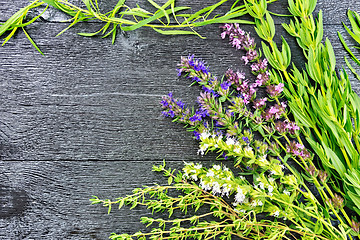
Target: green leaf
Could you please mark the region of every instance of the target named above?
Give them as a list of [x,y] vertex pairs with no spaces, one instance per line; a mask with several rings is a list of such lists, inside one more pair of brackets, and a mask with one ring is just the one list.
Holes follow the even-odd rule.
[[40,52],[43,56],[44,54],[43,53],[35,43],[30,36],[25,30],[26,29],[22,28],[25,34],[28,39],[38,52]]
[[27,6],[23,8],[22,8],[9,18],[6,22],[1,25],[0,30],[0,36],[2,36],[13,24],[17,23],[20,18],[26,14],[29,10],[29,9],[37,7],[43,4],[42,2],[38,3],[34,3]]
[[281,35],[282,39],[282,50],[283,64],[285,68],[286,66],[286,68],[290,65],[291,61],[291,50],[288,44],[285,39]]
[[334,152],[334,151],[323,143],[322,144],[322,145],[325,151],[327,156],[328,156],[333,167],[338,173],[343,179],[345,177],[346,169],[344,165],[337,155]]
[[162,30],[158,28],[154,28],[152,29],[159,33],[165,35],[196,35],[203,39],[205,39],[205,37],[201,36],[201,35],[194,31],[178,30]]
[[317,47],[321,42],[323,38],[323,21],[322,12],[320,9],[318,16],[317,26],[316,33],[316,39],[315,43]]
[[325,42],[325,46],[327,50],[327,53],[329,58],[330,64],[330,68],[333,73],[335,70],[336,64],[336,60],[333,48],[328,38],[326,38]]
[[349,190],[345,193],[350,197],[350,198],[358,209],[360,209],[360,197],[356,194],[355,194]]
[[[150,17],[139,22],[138,23],[131,26],[123,27],[122,28],[123,31],[132,31],[139,28],[156,20],[164,16],[164,13],[162,12],[160,12]],[[174,12],[183,11],[181,10],[189,9],[189,7],[175,7],[174,10]],[[172,11],[172,9],[169,9],[164,12],[168,13],[171,13]]]
[[314,233],[317,234],[321,234],[323,231],[324,230],[322,222],[318,220],[315,225],[314,229]]
[[278,70],[282,70],[281,67],[274,57],[272,53],[270,52],[270,48],[263,42],[262,41],[262,46],[263,52],[266,58],[269,62],[272,67]]
[[168,185],[171,185],[173,181],[173,177],[171,175],[168,179]]
[[[163,12],[163,13],[167,20],[168,24],[170,24],[170,19],[168,14],[165,10],[164,8],[166,7],[162,6],[164,7],[161,7],[155,2],[151,0],[146,0],[150,3],[156,8]],[[168,4],[170,1],[172,0],[168,1]]]

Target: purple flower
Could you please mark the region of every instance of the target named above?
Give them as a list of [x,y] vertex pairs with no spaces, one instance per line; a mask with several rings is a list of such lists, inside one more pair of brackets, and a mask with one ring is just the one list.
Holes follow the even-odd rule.
[[184,109],[185,105],[185,103],[184,103],[180,100],[179,99],[176,103],[180,108]]
[[252,106],[256,109],[261,109],[266,106],[266,104],[267,98],[265,97],[266,98],[261,98],[256,100],[253,102],[254,106]]
[[200,140],[200,136],[201,134],[197,131],[193,131],[194,136],[196,140]]
[[245,143],[249,144],[250,142],[248,137],[242,137],[242,139]]
[[221,83],[221,85],[220,85],[223,90],[228,90],[231,85],[231,82],[227,81],[223,81],[225,82]]
[[271,97],[276,97],[280,95],[282,93],[284,85],[283,83],[279,83],[278,85],[271,85],[267,86],[266,92],[267,91]]

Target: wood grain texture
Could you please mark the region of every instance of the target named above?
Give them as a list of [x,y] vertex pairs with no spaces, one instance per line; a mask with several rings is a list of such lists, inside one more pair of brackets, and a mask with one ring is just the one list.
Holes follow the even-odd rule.
[[[148,216],[152,213],[140,207],[131,211],[126,207],[120,211],[115,208],[111,215],[107,215],[107,209],[98,205],[91,205],[89,199],[93,194],[103,198],[114,198],[131,194],[132,189],[146,185],[151,186],[164,180],[161,175],[149,171],[153,163],[141,161],[123,162],[100,162],[96,161],[90,162],[67,161],[15,162],[0,162],[1,172],[0,197],[0,239],[106,239],[113,231],[130,233],[136,230],[146,230],[139,221],[141,216]],[[181,167],[182,163],[174,162],[170,163],[172,167]],[[139,172],[147,172],[143,176]],[[162,164],[158,160],[157,164]],[[110,168],[114,171],[109,172]]]
[[[46,55],[42,56],[35,51],[27,40],[21,33],[6,46],[0,49],[0,64],[2,71],[0,78],[3,93],[0,98],[3,103],[0,107],[3,136],[0,155],[2,159],[32,160],[71,159],[81,160],[92,159],[114,160],[125,159],[170,159],[185,160],[197,158],[197,144],[192,138],[192,134],[185,131],[181,126],[161,117],[160,101],[162,96],[172,91],[176,97],[181,98],[191,106],[196,104],[199,88],[189,86],[189,81],[177,77],[175,69],[180,57],[192,54],[201,57],[208,62],[214,74],[221,76],[229,66],[249,72],[247,67],[242,64],[240,58],[242,53],[232,48],[225,40],[220,40],[218,26],[211,26],[206,29],[209,38],[205,40],[184,36],[160,36],[146,30],[140,30],[125,36],[119,36],[116,45],[111,45],[108,39],[82,37],[69,32],[60,37],[52,37],[63,28],[57,24],[45,24],[37,23],[29,29],[38,45]],[[337,38],[336,31],[344,32],[342,26],[326,25],[325,33],[333,43],[339,66],[344,65],[343,55],[344,51]],[[286,37],[293,48],[293,61],[301,64],[303,59],[292,38]],[[81,24],[71,31],[79,31],[97,29],[96,25]],[[354,90],[358,91],[359,86],[353,81]],[[288,36],[284,31],[277,31],[283,35]],[[245,26],[250,31],[253,26]]]
[[[99,23],[81,23],[58,37],[54,36],[68,25],[58,22],[67,18],[53,9],[44,17],[47,21],[39,21],[26,29],[46,55],[38,54],[21,31],[0,50],[0,142],[0,239],[105,239],[113,231],[131,233],[144,228],[139,222],[139,215],[150,214],[144,209],[113,211],[113,215],[107,215],[105,209],[89,205],[88,199],[94,194],[108,199],[130,193],[133,188],[145,184],[160,183],[163,179],[157,174],[150,172],[151,165],[163,159],[170,160],[171,167],[181,168],[183,160],[214,160],[214,155],[202,157],[197,155],[198,144],[182,126],[161,117],[160,101],[162,96],[170,91],[193,106],[199,93],[198,87],[190,87],[187,80],[176,76],[175,68],[181,57],[194,54],[208,62],[213,73],[220,77],[229,67],[249,72],[240,59],[241,53],[232,48],[226,41],[220,39],[218,26],[207,26],[199,30],[207,39],[185,36],[162,36],[146,28],[119,35],[114,46],[109,39],[80,37],[76,32],[94,32],[103,26]],[[340,30],[347,42],[352,43],[341,25],[342,20],[347,23],[346,11],[349,7],[360,12],[360,2],[348,0],[337,1],[319,0],[316,11],[324,10],[325,34],[332,42],[340,68],[344,63],[344,51],[335,33]],[[0,21],[4,21],[20,8],[26,5],[28,1],[10,1],[0,0]],[[278,34],[284,35],[293,50],[293,62],[303,65],[303,57],[294,40],[278,27]],[[286,13],[286,1],[282,0],[270,6],[271,12]],[[203,0],[190,1],[195,11],[203,5]],[[114,5],[116,1],[106,1],[101,6],[104,11]],[[360,85],[352,77],[352,87],[360,94]],[[245,30],[255,33],[252,26],[244,26]],[[178,1],[179,5],[185,5],[189,1]],[[281,23],[286,18],[278,18],[277,24]],[[216,0],[207,1],[215,4]]]

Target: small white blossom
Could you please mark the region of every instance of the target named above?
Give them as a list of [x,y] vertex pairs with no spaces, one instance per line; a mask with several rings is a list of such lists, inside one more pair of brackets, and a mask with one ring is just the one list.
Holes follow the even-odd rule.
[[280,212],[278,211],[276,211],[272,213],[273,216],[278,217],[279,217]]
[[233,151],[236,153],[241,154],[242,148],[240,146],[236,145],[235,146],[235,147]]
[[195,181],[199,180],[198,179],[197,175],[191,175],[191,178]]
[[214,177],[214,172],[211,170],[209,170],[206,175],[208,177]]
[[212,191],[214,195],[222,193],[221,192],[220,186],[218,182],[214,182],[212,187]]
[[285,189],[283,192],[285,194],[290,196],[290,192]]
[[263,190],[265,189],[264,183],[260,182],[259,184],[259,188]]
[[273,190],[274,189],[273,186],[269,185],[268,187],[268,191],[271,193]]
[[199,154],[204,155],[206,150],[208,149],[209,145],[207,144],[202,144],[200,147],[199,151],[198,149],[198,154],[201,153]]
[[220,165],[214,165],[213,168],[218,171],[219,170],[221,169]]
[[237,190],[237,194],[235,196],[235,202],[238,203],[242,203],[244,201],[246,197],[243,193],[242,189],[238,187]]
[[259,161],[261,162],[265,162],[267,157],[267,155],[262,155],[264,156],[259,157]]
[[196,169],[201,169],[202,167],[202,165],[201,164],[197,164],[193,167]]
[[234,145],[235,143],[234,139],[232,138],[227,138],[226,143],[228,145]]
[[225,184],[223,184],[222,189],[222,196],[226,195],[228,198],[231,190],[231,185]]
[[259,200],[257,203],[258,206],[262,206],[263,205],[262,201]]
[[211,190],[211,185],[210,184],[206,184],[201,180],[200,182],[200,186],[203,190],[207,191]]
[[206,132],[202,132],[200,136],[201,141],[202,140],[206,139],[210,137],[210,133]]

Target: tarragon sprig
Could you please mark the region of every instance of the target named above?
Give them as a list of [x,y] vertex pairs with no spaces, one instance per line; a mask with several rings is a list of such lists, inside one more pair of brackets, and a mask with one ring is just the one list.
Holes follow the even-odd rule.
[[[154,0],[146,0],[157,10],[153,12],[142,8],[138,5],[132,8],[126,5],[126,0],[119,0],[111,11],[104,13],[100,11],[99,5],[97,0],[83,0],[85,7],[78,6],[66,0],[35,0],[25,7],[21,9],[0,26],[0,37],[6,32],[11,31],[4,40],[3,45],[10,39],[19,28],[23,30],[34,47],[41,53],[39,48],[26,32],[24,28],[37,20],[46,11],[49,6],[53,7],[65,13],[72,18],[68,20],[72,23],[58,34],[59,35],[73,26],[77,23],[81,22],[97,20],[105,23],[103,27],[96,32],[92,33],[78,33],[83,36],[90,36],[101,35],[105,37],[111,36],[113,44],[118,30],[125,31],[132,31],[142,27],[149,27],[161,34],[170,35],[188,34],[197,36],[203,38],[194,28],[216,23],[234,22],[246,24],[253,24],[250,21],[238,19],[246,13],[245,6],[234,4],[229,11],[224,14],[216,15],[211,14],[220,6],[229,1],[227,0],[222,0],[215,4],[206,7],[192,14],[185,12],[191,7],[183,6],[176,6],[175,0],[168,0],[164,5],[158,5]],[[29,12],[42,6],[46,6],[43,12],[26,22],[26,19]],[[269,0],[269,2],[273,2],[277,0]]]

